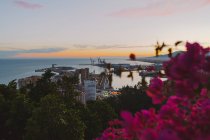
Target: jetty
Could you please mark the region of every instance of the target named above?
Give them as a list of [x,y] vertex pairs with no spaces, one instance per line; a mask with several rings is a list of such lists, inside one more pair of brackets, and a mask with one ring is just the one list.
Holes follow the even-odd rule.
[[56,64],[52,64],[52,67],[48,68],[38,69],[34,71],[37,72],[46,72],[47,70],[51,70],[53,72],[57,73],[61,73],[67,71],[75,70],[76,69],[72,67],[62,66],[57,66],[56,68]]

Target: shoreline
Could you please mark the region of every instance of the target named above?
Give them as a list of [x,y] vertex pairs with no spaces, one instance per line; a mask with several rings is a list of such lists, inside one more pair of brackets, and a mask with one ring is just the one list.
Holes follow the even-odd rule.
[[148,58],[140,58],[136,59],[136,61],[145,62],[157,64],[163,63],[169,60],[170,59],[162,59]]

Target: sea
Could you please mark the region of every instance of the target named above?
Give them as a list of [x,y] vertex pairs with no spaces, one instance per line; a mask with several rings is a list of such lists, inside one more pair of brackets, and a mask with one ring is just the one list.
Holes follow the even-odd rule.
[[[67,59],[0,59],[0,84],[7,84],[11,81],[16,79],[17,80],[21,78],[22,78],[34,75],[42,75],[43,73],[34,71],[37,69],[47,68],[52,66],[52,64],[58,64],[55,66],[67,66],[77,68],[75,69],[82,68],[89,68],[90,72],[95,72],[93,73],[99,74],[104,71],[104,69],[100,67],[90,65],[91,63],[90,59],[84,58],[71,58]],[[129,78],[128,77],[129,72],[123,72],[121,76],[113,75],[113,80],[112,87],[115,89],[119,89],[123,87],[124,86],[132,86],[136,85],[140,80],[141,82],[141,77],[138,72],[134,72],[133,75],[133,79]],[[128,64],[135,65],[139,64],[144,65],[150,65],[151,63],[136,61],[131,61],[126,58],[107,58],[104,60],[108,63],[117,64]],[[98,59],[95,59],[95,63],[97,63]],[[151,79],[147,78],[146,80],[148,81]]]

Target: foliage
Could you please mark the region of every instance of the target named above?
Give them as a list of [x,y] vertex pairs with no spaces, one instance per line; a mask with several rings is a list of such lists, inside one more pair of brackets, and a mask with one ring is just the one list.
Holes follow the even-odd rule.
[[40,103],[40,107],[35,109],[33,113],[31,118],[30,118],[26,127],[26,132],[27,130],[26,136],[25,138],[29,140],[45,139],[46,140],[59,140],[57,139],[65,140],[69,139],[76,140],[80,140],[84,139],[84,125],[81,121],[79,116],[75,110],[67,108],[65,104],[59,96],[53,95],[48,95],[43,98],[42,98]]
[[121,92],[121,94],[117,96],[112,96],[104,100],[107,102],[112,106],[117,114],[120,114],[121,111],[125,111],[126,110],[131,112],[134,113],[139,110],[142,109],[147,109],[153,107],[159,108],[157,107],[159,106],[154,106],[151,99],[145,92],[146,87],[142,86],[140,83],[133,87],[131,87],[127,86],[122,88],[120,92]]
[[[94,138],[98,137],[103,131],[104,128],[102,127],[103,125],[101,119],[100,119],[98,114],[102,112],[98,112],[90,110],[88,107],[86,107],[82,109],[80,113],[81,119],[84,123],[86,127],[85,128],[85,140],[92,140]],[[104,124],[106,125],[108,122],[108,121]]]
[[187,51],[173,58],[169,61],[164,64],[166,74],[170,82],[171,80],[174,86],[168,87],[173,89],[174,96],[173,94],[164,92],[164,85],[161,79],[157,77],[152,80],[147,93],[152,99],[154,104],[163,104],[158,112],[153,108],[146,110],[144,109],[138,112],[134,116],[129,112],[125,111],[121,112],[121,116],[122,120],[117,120],[110,122],[110,127],[106,129],[102,135],[98,140],[109,140],[118,139],[135,140],[135,139],[148,140],[206,140],[210,139],[210,101],[209,97],[210,79],[210,58],[206,56],[210,49],[208,48],[204,48],[197,43],[192,44],[188,43],[186,45]]
[[75,97],[78,96],[78,92],[76,92],[75,87],[78,82],[78,77],[65,77],[60,81],[56,82],[52,82],[51,79],[52,75],[48,70],[35,85],[28,85],[20,89],[16,89],[16,82],[12,81],[7,85],[0,85],[0,139],[10,140],[37,139],[58,139],[62,140],[69,139],[76,139],[74,140],[82,139],[91,140],[101,134],[102,130],[106,127],[109,120],[116,118],[116,114],[110,105],[105,102],[101,101],[97,101],[89,103],[86,106],[77,101]]
[[[55,83],[50,80],[53,75],[50,71],[47,71],[38,82],[34,85],[27,85],[26,87],[19,89],[16,88],[17,84],[16,84],[15,80],[11,81],[8,85],[0,85],[0,133],[1,131],[0,139],[10,140],[37,139],[50,139],[51,134],[55,133],[55,138],[59,136],[59,139],[73,139],[70,137],[75,137],[75,139],[84,139],[84,124],[81,120],[78,112],[85,106],[80,104],[74,99],[78,94],[74,89],[74,84],[76,84],[78,80],[74,77],[72,78],[66,77],[59,83]],[[58,90],[61,84],[63,87],[65,96]],[[49,133],[41,133],[46,131],[44,130],[49,130]],[[60,129],[56,132],[54,132],[55,129]]]
[[38,81],[35,86],[31,85],[29,85],[29,91],[28,93],[29,97],[32,101],[39,102],[41,98],[49,94],[56,94],[57,92],[57,87],[56,83],[51,82],[51,78],[53,75],[54,74],[50,72],[52,71],[47,71],[41,76],[43,77],[39,80]]
[[108,121],[113,119],[116,118],[117,115],[116,114],[113,109],[110,105],[103,101],[91,101],[87,103],[87,109],[88,107],[90,111],[94,114],[96,114],[102,123],[102,127],[103,129],[107,127],[107,123]]
[[25,134],[25,126],[27,122],[27,120],[31,115],[32,112],[31,111],[33,107],[28,98],[24,95],[18,94],[14,100],[12,100],[10,108],[8,117],[6,123],[6,125],[9,129],[10,127],[9,131],[10,139],[14,139],[19,140],[17,139],[21,140],[22,139],[24,134]]
[[9,83],[8,86],[4,85],[0,85],[0,133],[1,131],[0,139],[9,139],[13,140],[14,139],[19,140],[23,139],[23,136],[25,132],[24,130],[27,120],[31,114],[31,111],[32,107],[29,100],[25,95],[19,94],[16,88],[16,84],[15,81],[13,81]]
[[74,106],[74,109],[77,109],[82,122],[85,124],[85,130],[84,134],[85,136],[85,140],[91,140],[99,136],[107,126],[109,120],[114,119],[115,119],[117,115],[112,107],[106,102],[102,100],[99,100],[95,101],[88,101],[85,107],[78,103]]

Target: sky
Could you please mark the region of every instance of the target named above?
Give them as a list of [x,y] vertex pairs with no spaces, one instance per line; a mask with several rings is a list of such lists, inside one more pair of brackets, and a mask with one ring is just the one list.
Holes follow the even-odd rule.
[[[0,58],[60,58],[110,56],[129,56],[130,53],[134,53],[138,56],[150,56],[154,55],[154,46],[157,41],[164,42],[169,45],[174,43],[179,40],[193,42],[199,42],[205,46],[210,45],[210,0],[0,0]],[[182,50],[183,46],[176,50]]]

